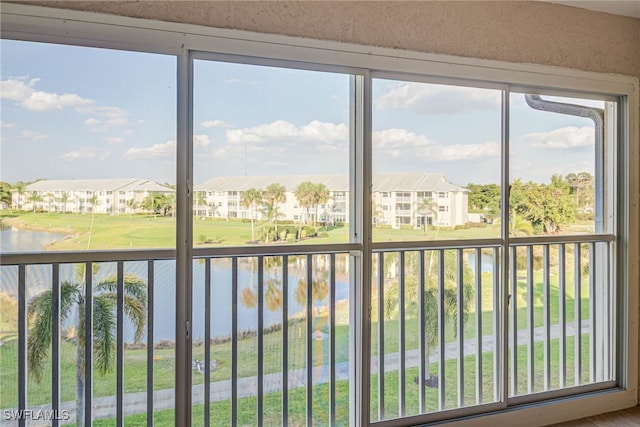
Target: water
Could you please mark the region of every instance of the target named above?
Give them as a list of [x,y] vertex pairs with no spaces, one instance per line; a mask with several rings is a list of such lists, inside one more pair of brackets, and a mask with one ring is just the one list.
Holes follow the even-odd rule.
[[66,237],[64,234],[52,233],[38,231],[20,230],[10,227],[0,227],[0,253],[36,251],[44,250],[47,245],[55,241],[60,240]]
[[[175,260],[154,262],[154,341],[175,339]],[[231,334],[232,308],[232,282],[231,261],[227,259],[212,260],[211,284],[211,320],[212,336],[225,337]],[[257,293],[258,279],[256,258],[238,260],[238,330],[256,330],[258,322],[257,307],[246,307],[239,298],[246,288]],[[42,251],[50,243],[65,237],[61,234],[7,228],[1,231],[2,253]],[[205,270],[203,261],[195,260],[193,266],[193,336],[196,341],[204,338],[204,284]],[[27,300],[43,291],[51,288],[52,267],[48,265],[30,265],[26,267]],[[289,316],[295,316],[305,309],[296,302],[295,291],[300,280],[306,278],[305,265],[289,264],[288,294]],[[14,266],[0,267],[0,290],[16,298],[18,289],[18,268]],[[348,277],[347,256],[343,255],[337,269],[336,300],[348,299]],[[147,281],[147,261],[124,263],[125,274],[134,274]],[[79,282],[77,266],[63,263],[60,267],[60,281]],[[268,310],[265,301],[264,324],[266,328],[282,322],[282,309],[279,305],[275,311]],[[95,275],[94,284],[116,273],[117,263],[101,263],[99,270]],[[268,279],[274,279],[281,290],[281,265],[265,269],[265,293]],[[125,342],[134,341],[133,325],[129,322],[125,322]],[[314,281],[316,273],[328,279],[328,271],[321,268],[314,268]],[[63,326],[70,327],[77,313],[73,312]],[[328,304],[326,300],[315,304],[316,309]]]

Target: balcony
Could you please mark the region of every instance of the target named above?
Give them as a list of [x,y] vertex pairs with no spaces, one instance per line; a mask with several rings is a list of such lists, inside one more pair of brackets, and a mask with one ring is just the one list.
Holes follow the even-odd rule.
[[[371,335],[371,421],[380,421],[421,414],[440,419],[447,410],[507,401],[518,403],[554,396],[615,386],[614,317],[611,260],[614,242],[610,235],[514,239],[505,253],[499,240],[373,245]],[[354,380],[354,361],[350,356],[354,335],[353,317],[353,245],[276,247],[266,252],[241,249],[195,249],[193,264],[192,395],[194,424],[234,423],[262,425],[311,423],[344,425],[349,423],[349,382]],[[168,250],[6,254],[1,257],[2,277],[17,311],[15,319],[3,325],[2,368],[2,410],[22,411],[51,410],[72,422],[77,416],[77,376],[85,378],[79,406],[85,419],[134,423],[173,420],[175,360],[171,337],[175,335],[175,251]],[[45,357],[41,381],[34,381],[29,337],[37,332],[28,307],[41,292],[50,292],[51,346]],[[114,357],[113,371],[100,371],[99,296],[107,294],[113,299]],[[143,332],[136,341],[127,303],[131,296],[126,285],[133,275],[142,281],[146,306]],[[76,281],[81,291],[82,310],[68,309],[64,295],[66,284]],[[79,315],[87,321],[74,337],[67,333]],[[81,355],[83,368],[76,372],[75,358]],[[79,281],[77,271],[92,271]]]

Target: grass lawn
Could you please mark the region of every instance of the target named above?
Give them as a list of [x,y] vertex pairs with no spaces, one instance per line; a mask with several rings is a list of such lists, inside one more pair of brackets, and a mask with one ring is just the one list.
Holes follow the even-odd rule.
[[[130,215],[80,214],[17,212],[3,212],[0,217],[4,224],[26,229],[65,233],[71,237],[54,243],[46,249],[61,250],[167,248],[175,247],[176,218],[144,215]],[[193,234],[194,246],[235,246],[246,245],[251,239],[251,223],[243,220],[203,219],[195,217]],[[491,226],[484,228],[454,230],[427,231],[411,229],[391,229],[373,228],[374,241],[430,240],[439,239],[464,239],[499,237],[499,227]],[[327,230],[322,227],[317,227],[319,233],[327,233],[327,237],[318,237],[298,242],[304,244],[348,243],[348,224],[343,227],[331,227]],[[262,222],[255,222],[256,230],[261,226]],[[201,235],[209,243],[201,244]]]
[[[477,400],[476,389],[479,379],[476,370],[475,356],[469,356],[463,359],[464,379],[463,406],[495,402],[493,354],[489,352],[483,353],[481,392],[482,403]],[[458,365],[456,360],[447,360],[445,364],[444,371],[445,379],[443,383],[445,394],[443,407],[439,408],[439,389],[426,387],[426,413],[447,409],[459,408],[457,383]],[[399,413],[399,371],[385,372],[384,409],[384,419],[397,418]],[[419,373],[417,368],[410,368],[405,371],[405,416],[420,415],[419,398],[419,387],[416,381]],[[329,407],[328,384],[321,384],[313,387],[313,425],[329,425]],[[291,425],[305,425],[306,407],[306,392],[304,388],[296,388],[288,392],[289,407],[288,416]],[[282,418],[282,397],[280,392],[264,394],[263,425],[280,425]],[[336,426],[348,426],[349,394],[348,381],[336,381]],[[257,424],[255,413],[257,401],[256,397],[238,398],[238,425],[252,426]],[[231,401],[212,402],[210,414],[211,425],[231,425]],[[551,348],[551,380],[549,390],[557,389],[559,385],[559,363],[558,340],[553,340]],[[535,348],[536,359],[533,391],[542,391],[544,374],[542,362],[542,343],[536,343]],[[575,385],[573,336],[567,339],[567,386]],[[378,420],[378,376],[374,374],[371,378],[371,420]],[[157,425],[171,425],[174,421],[174,409],[154,411],[154,420]],[[193,425],[204,425],[204,404],[193,405],[192,412]],[[526,393],[528,377],[526,369],[520,369],[517,374],[519,387],[517,393],[509,393],[513,395]],[[133,426],[146,426],[146,413],[125,417],[125,424]],[[522,366],[526,366],[526,346],[519,346],[518,351],[518,363]],[[588,361],[588,336],[583,335],[582,358]],[[95,420],[94,425],[98,427],[113,425],[114,419]],[[582,368],[582,384],[589,382],[588,365],[584,364]],[[431,375],[438,375],[438,364],[430,364]]]

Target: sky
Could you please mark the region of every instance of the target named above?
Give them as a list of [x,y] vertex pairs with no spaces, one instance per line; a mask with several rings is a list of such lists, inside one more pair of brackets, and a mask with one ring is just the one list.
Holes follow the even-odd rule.
[[[176,120],[176,58],[171,56],[5,40],[0,41],[1,60],[0,180],[11,182],[44,179],[105,178],[144,178],[175,184]],[[215,176],[236,175],[345,174],[349,172],[349,75],[197,60],[194,65],[194,180],[197,184]],[[500,182],[501,92],[497,90],[373,79],[373,173],[419,172],[442,173],[455,184]],[[547,183],[553,173],[594,172],[593,123],[587,119],[531,110],[520,93],[510,95],[510,160],[512,177]],[[602,101],[586,101],[588,105],[603,107]]]

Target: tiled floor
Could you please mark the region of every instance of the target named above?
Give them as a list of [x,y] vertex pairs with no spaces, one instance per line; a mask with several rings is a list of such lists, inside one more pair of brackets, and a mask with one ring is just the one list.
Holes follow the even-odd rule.
[[608,414],[590,417],[579,420],[553,425],[555,427],[592,427],[596,426],[601,427],[640,427],[640,406]]

